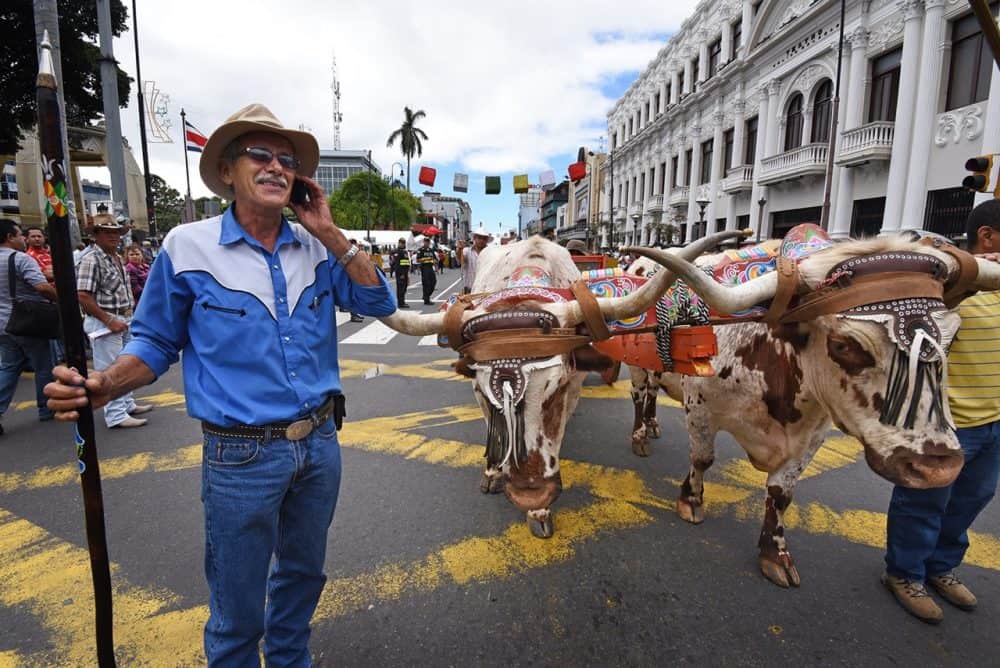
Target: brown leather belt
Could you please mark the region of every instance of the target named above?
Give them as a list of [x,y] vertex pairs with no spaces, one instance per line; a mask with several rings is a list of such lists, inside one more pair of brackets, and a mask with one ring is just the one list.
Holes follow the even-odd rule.
[[[343,415],[344,399],[342,394],[335,394],[330,396],[317,410],[305,417],[291,422],[277,422],[264,425],[237,425],[229,427],[220,426],[206,421],[202,421],[202,427],[203,433],[217,436],[246,438],[265,441],[278,440],[302,440],[311,434],[314,429],[335,415],[336,409],[339,403],[341,416]],[[337,420],[338,430],[341,422]]]

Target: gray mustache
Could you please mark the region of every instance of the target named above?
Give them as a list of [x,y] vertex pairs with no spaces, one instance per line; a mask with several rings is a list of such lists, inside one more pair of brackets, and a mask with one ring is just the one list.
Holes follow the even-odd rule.
[[282,187],[287,187],[287,180],[283,178],[278,178],[266,176],[263,176],[255,178],[255,183],[272,183],[280,185]]

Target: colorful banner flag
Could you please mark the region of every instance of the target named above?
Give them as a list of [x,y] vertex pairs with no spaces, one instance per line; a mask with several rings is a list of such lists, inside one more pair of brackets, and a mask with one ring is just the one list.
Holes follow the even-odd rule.
[[514,175],[513,180],[513,184],[514,192],[519,194],[528,192],[529,186],[528,177],[527,173],[522,175]]
[[418,180],[420,184],[433,187],[436,179],[436,169],[422,165],[419,172],[419,176]]
[[553,170],[546,170],[548,171],[541,172],[539,176],[539,182],[540,186],[545,187],[550,186],[555,184],[555,174]]
[[185,142],[187,151],[202,152],[204,147],[207,142],[207,137],[190,123],[185,120]]
[[454,183],[453,190],[457,192],[468,193],[468,175],[460,173],[455,173],[454,178]]
[[583,179],[586,175],[586,163],[581,161],[569,165],[568,171],[570,180],[577,182]]
[[499,194],[501,191],[501,176],[485,176],[485,194]]

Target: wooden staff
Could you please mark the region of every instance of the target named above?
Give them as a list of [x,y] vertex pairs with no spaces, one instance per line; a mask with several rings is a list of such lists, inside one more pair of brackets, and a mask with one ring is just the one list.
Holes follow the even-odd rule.
[[[67,164],[62,148],[58,87],[52,60],[49,38],[46,30],[41,45],[37,80],[38,128],[46,212],[61,323],[61,332],[68,365],[76,368],[83,377],[87,376],[84,336],[77,292],[75,271],[66,202],[71,195],[67,193],[65,175]],[[92,411],[89,405],[78,409],[79,417],[75,426],[75,442],[80,472],[85,514],[85,523],[95,597],[96,644],[98,664],[101,668],[115,667],[111,581],[105,530],[103,502]]]

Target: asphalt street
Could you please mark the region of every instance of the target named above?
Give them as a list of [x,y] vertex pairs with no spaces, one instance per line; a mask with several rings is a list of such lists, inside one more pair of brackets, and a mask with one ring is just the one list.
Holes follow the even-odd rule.
[[[547,541],[532,538],[521,514],[502,497],[478,492],[485,428],[468,384],[448,369],[455,354],[415,338],[386,334],[370,319],[340,325],[338,332],[348,418],[341,433],[345,476],[329,541],[327,587],[316,613],[311,644],[317,666],[795,665],[996,665],[1000,642],[1000,507],[994,502],[974,524],[973,546],[960,574],[981,601],[972,614],[946,605],[944,623],[932,628],[906,615],[879,583],[885,516],[891,486],[869,470],[857,443],[834,432],[797,490],[788,521],[789,545],[803,579],[801,589],[781,590],[757,572],[756,543],[763,511],[763,475],[754,471],[729,435],[720,435],[716,463],[707,476],[708,519],[699,527],[684,523],[673,511],[679,481],[687,471],[687,444],[682,412],[663,397],[659,411],[663,434],[645,460],[630,453],[631,408],[626,380],[608,388],[592,377],[568,426],[562,450],[564,492],[554,507],[555,536]],[[184,666],[202,664],[201,629],[208,612],[203,570],[200,425],[186,416],[179,367],[136,395],[157,405],[146,428],[98,431],[110,554],[113,562],[118,665]],[[25,375],[3,424],[0,459],[0,666],[93,666],[92,595],[71,425],[36,422],[32,380]],[[441,292],[459,277],[451,269],[437,280]],[[413,307],[427,310],[416,284],[409,292]]]

